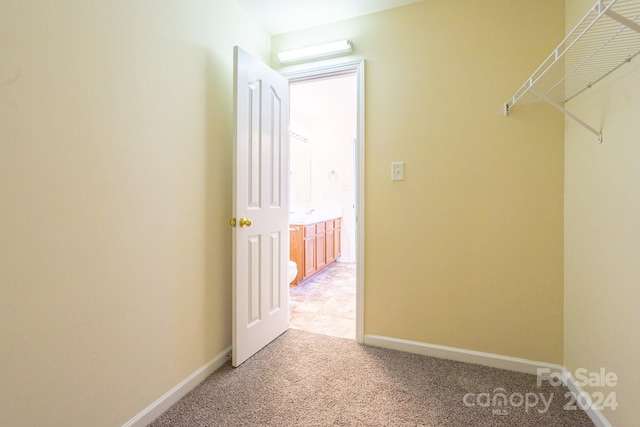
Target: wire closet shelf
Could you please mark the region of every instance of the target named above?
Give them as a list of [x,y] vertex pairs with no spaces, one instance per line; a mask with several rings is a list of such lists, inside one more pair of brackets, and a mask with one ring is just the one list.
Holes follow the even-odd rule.
[[563,107],[564,104],[590,88],[625,64],[630,62],[640,54],[640,0],[599,0],[556,48],[504,105],[504,114],[509,116],[515,103],[525,104],[545,101],[587,129],[598,137],[598,141],[602,143],[602,133]]

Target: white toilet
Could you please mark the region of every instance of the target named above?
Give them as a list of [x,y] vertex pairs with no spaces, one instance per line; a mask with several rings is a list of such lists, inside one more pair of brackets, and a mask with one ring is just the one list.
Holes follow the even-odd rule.
[[297,268],[297,264],[293,261],[289,260],[288,269],[288,282],[291,283],[296,277],[298,272]]

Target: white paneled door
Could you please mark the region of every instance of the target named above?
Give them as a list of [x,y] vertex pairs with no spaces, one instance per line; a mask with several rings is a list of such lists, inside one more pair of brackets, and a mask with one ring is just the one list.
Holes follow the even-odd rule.
[[233,203],[232,273],[233,277],[232,310],[232,365],[236,367],[288,329],[289,320],[287,275],[289,255],[288,213],[289,209],[289,93],[288,80],[238,47],[234,48],[234,109],[235,117]]

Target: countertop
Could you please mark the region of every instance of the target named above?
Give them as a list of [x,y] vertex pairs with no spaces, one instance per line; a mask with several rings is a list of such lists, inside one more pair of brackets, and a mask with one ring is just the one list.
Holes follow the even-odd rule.
[[324,214],[299,215],[291,216],[289,223],[293,225],[308,225],[330,220],[335,219],[341,218],[341,216],[339,215]]

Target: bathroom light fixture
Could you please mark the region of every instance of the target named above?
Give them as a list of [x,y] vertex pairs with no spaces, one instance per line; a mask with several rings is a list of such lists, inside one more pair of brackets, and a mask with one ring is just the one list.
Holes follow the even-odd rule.
[[314,59],[346,53],[352,52],[352,43],[348,40],[344,40],[340,41],[334,42],[281,52],[277,54],[278,59],[280,63],[285,63],[296,62],[309,59]]

